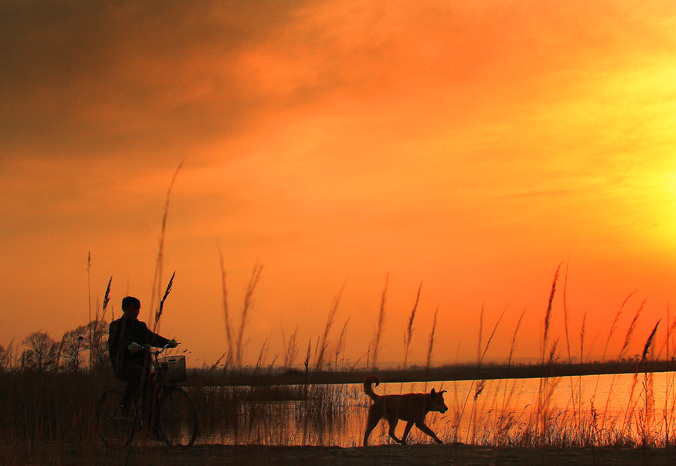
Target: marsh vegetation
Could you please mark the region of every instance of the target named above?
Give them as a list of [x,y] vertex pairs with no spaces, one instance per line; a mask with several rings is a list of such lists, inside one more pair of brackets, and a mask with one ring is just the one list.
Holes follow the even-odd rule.
[[[249,281],[240,314],[235,318],[229,309],[224,266],[222,270],[223,311],[227,344],[222,356],[209,366],[191,370],[185,386],[197,409],[200,423],[197,443],[278,446],[359,445],[368,399],[363,395],[360,383],[368,373],[379,374],[386,392],[428,391],[432,387],[447,389],[448,413],[430,415],[429,422],[444,442],[526,448],[565,447],[671,447],[676,436],[676,395],[673,390],[674,330],[676,319],[656,323],[650,335],[636,336],[635,327],[644,304],[639,305],[626,331],[620,352],[614,356],[607,353],[610,341],[619,331],[619,315],[625,313],[629,297],[623,302],[610,327],[600,361],[590,361],[584,318],[580,331],[579,348],[572,348],[564,290],[565,339],[551,339],[550,322],[560,273],[556,271],[544,313],[539,360],[529,365],[514,364],[513,355],[524,315],[519,316],[506,362],[496,366],[485,359],[503,316],[486,332],[482,309],[477,339],[477,356],[473,364],[433,365],[436,337],[437,309],[428,339],[425,364],[411,366],[409,359],[421,288],[415,298],[404,332],[403,362],[396,370],[379,367],[379,353],[386,314],[387,282],[382,293],[376,333],[363,359],[345,366],[347,322],[342,326],[335,346],[330,343],[342,290],[333,299],[323,332],[305,346],[298,341],[298,328],[286,339],[284,355],[265,364],[267,342],[263,343],[257,362],[246,367],[243,354],[254,294],[263,268],[256,263]],[[106,356],[107,307],[111,288],[110,280],[102,303],[90,310],[90,322],[65,334],[59,343],[43,332],[34,332],[19,344],[13,342],[0,349],[0,464],[24,464],[28,458],[39,464],[35,451],[57,459],[70,448],[101,447],[96,428],[95,406],[102,390],[118,383],[110,372]],[[162,292],[162,239],[153,288],[155,314],[154,325],[159,323],[174,277]],[[644,350],[637,357],[626,354],[631,342],[638,337]],[[387,437],[375,432],[371,442],[388,443]],[[429,442],[414,433],[410,442]],[[660,325],[667,330],[658,338]]]

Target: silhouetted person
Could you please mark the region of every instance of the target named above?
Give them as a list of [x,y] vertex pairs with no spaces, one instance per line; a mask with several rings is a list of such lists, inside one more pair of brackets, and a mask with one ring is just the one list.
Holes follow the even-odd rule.
[[115,375],[118,379],[127,382],[122,400],[123,409],[127,413],[140,394],[142,387],[151,388],[149,377],[151,364],[149,352],[144,346],[162,347],[168,344],[171,348],[176,347],[178,343],[174,340],[169,340],[150,331],[145,323],[138,320],[139,313],[141,305],[139,299],[127,295],[122,301],[123,317],[110,323],[108,344],[110,357]]

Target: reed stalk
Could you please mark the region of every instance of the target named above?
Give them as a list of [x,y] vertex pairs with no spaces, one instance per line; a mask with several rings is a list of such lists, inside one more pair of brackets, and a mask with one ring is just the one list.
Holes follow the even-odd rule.
[[[161,225],[158,252],[156,260],[156,265],[153,280],[150,307],[150,313],[154,309],[156,300],[160,301],[161,291],[161,287],[163,272],[164,246],[166,233],[166,229],[170,203],[171,194],[174,184],[183,165],[184,161],[182,160],[179,164],[173,175],[167,191]],[[148,320],[150,321],[152,314],[150,314]]]
[[173,283],[175,276],[175,271],[171,277],[168,283],[164,293],[160,301],[158,309],[156,311],[154,318],[154,324],[153,331],[158,333],[159,329],[159,323],[164,311],[164,305],[172,289]]
[[[505,309],[497,320],[489,337],[484,347],[479,346],[478,348],[477,373],[480,373],[481,368],[486,354],[489,348],[498,327],[505,313],[506,309]],[[481,379],[476,383],[481,384],[481,390],[476,390],[472,399],[472,410],[470,413],[470,426],[474,411],[477,400],[483,389],[485,380]],[[459,418],[462,419],[474,385],[475,381],[474,379],[471,384],[464,402],[462,405]],[[482,341],[484,307],[483,306],[480,315],[480,321],[478,341]],[[469,439],[470,432],[468,430],[467,437]],[[475,431],[471,433],[474,435]]]
[[324,360],[329,343],[329,336],[342,295],[346,284],[344,282],[340,290],[337,295],[333,300],[331,307],[327,316],[327,320],[325,325],[323,334],[317,344],[318,351],[316,351],[315,370],[320,370],[325,362]]
[[[645,304],[645,299],[639,307],[631,322],[624,340],[622,348],[617,358],[619,362],[624,356],[629,345],[637,323]],[[605,426],[607,416],[608,408],[612,394],[617,374],[613,374],[611,380],[610,386],[606,400],[604,414],[602,418],[601,426],[602,430]],[[598,384],[598,377],[597,379],[597,386]]]
[[[512,340],[510,345],[510,349],[508,357],[508,367],[511,367],[514,351],[516,348],[516,339],[524,317],[526,310],[524,309],[521,314],[518,320],[514,331],[512,336]],[[512,380],[511,388],[508,396],[506,388],[507,382],[505,380],[505,391],[503,395],[502,410],[501,410],[503,417],[506,410],[510,403],[513,395],[515,391],[516,387],[517,379]]]
[[297,325],[289,340],[287,345],[286,339],[283,335],[284,350],[285,352],[284,362],[284,366],[287,370],[292,367],[298,354],[299,350],[297,344],[297,338],[299,326]]
[[230,365],[234,356],[233,345],[234,344],[232,327],[228,303],[228,293],[226,283],[226,270],[224,264],[224,260],[220,244],[217,243],[219,258],[221,278],[222,305],[224,316],[224,322],[226,338],[226,366]]
[[[548,386],[549,382],[549,378],[543,376],[540,380],[540,387],[538,392],[535,413],[535,430],[541,432],[547,429],[548,418],[547,407],[549,404],[548,394],[549,390]],[[560,263],[555,272],[549,296],[548,303],[544,319],[544,330],[542,342],[541,365],[544,366],[546,361],[546,356],[550,325],[554,299],[556,291],[556,287],[559,275],[561,265]],[[555,348],[555,346],[550,354],[550,362]]]
[[371,367],[377,370],[380,344],[385,320],[385,308],[387,292],[389,280],[389,274],[387,274],[384,288],[382,294],[380,307],[378,317],[377,327],[373,347],[373,355],[371,359]]
[[410,355],[414,326],[413,326],[416,313],[419,304],[421,291],[422,287],[422,283],[421,283],[417,292],[416,298],[410,315],[408,321],[407,327],[404,336],[404,348],[403,369],[405,370],[407,366],[408,358]]
[[336,348],[334,366],[337,371],[339,367],[339,357],[341,353],[345,354],[347,335],[347,330],[350,319],[349,317],[345,322],[342,328]]
[[[435,339],[435,335],[437,323],[437,319],[439,308],[437,307],[434,314],[432,326],[428,342],[428,348],[426,356],[426,380],[431,366],[434,345]],[[427,390],[427,380],[425,382],[424,389],[425,393]]]
[[246,289],[244,302],[242,307],[239,330],[236,335],[235,354],[235,360],[237,367],[242,367],[244,358],[244,347],[246,343],[244,336],[246,327],[253,304],[253,300],[254,292],[259,281],[263,266],[256,262],[255,264]]

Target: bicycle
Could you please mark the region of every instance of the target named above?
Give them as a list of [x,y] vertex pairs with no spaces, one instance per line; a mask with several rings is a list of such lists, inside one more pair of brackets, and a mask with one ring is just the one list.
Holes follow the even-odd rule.
[[[168,344],[158,351],[146,346],[151,358],[151,372],[149,376],[154,378],[155,393],[149,396],[140,395],[131,408],[131,413],[122,413],[122,393],[119,389],[111,388],[103,392],[97,406],[99,434],[104,443],[110,448],[123,447],[131,443],[135,433],[145,426],[156,440],[164,441],[170,448],[184,449],[191,447],[196,438],[198,421],[195,407],[187,393],[176,384],[186,380],[185,360],[184,356],[158,358],[168,348]],[[152,406],[145,406],[149,400]]]

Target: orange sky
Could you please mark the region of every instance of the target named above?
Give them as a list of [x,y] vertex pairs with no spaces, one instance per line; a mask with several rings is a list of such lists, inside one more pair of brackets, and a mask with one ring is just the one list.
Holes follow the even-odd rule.
[[563,263],[549,341],[559,338],[559,356],[567,357],[563,324],[563,276],[567,267],[567,302],[574,355],[579,355],[580,327],[587,312],[586,342],[593,355],[602,353],[609,326],[624,299],[633,291],[611,345],[617,355],[634,313],[646,299],[629,354],[639,352],[656,322],[661,319],[660,338],[664,340],[676,271],[676,7],[672,1],[560,1],[277,2],[197,1],[155,6],[153,2],[14,2],[0,6],[0,113],[0,344],[6,346],[41,328],[55,338],[88,320],[87,255],[90,250],[93,302],[101,298],[111,274],[113,311],[126,293],[138,296],[148,309],[165,196],[174,170],[184,160],[173,190],[167,228],[163,281],[177,271],[160,330],[191,349],[190,364],[214,363],[225,348],[218,247],[223,251],[231,311],[237,318],[247,281],[257,260],[264,266],[245,336],[248,362],[255,363],[266,337],[269,342],[266,362],[283,353],[283,341],[298,327],[301,364],[308,341],[321,335],[333,299],[345,284],[330,339],[331,353],[348,318],[346,356],[353,363],[366,353],[375,333],[381,294],[390,274],[380,361],[402,361],[404,333],[419,285],[423,283],[409,360],[424,360],[435,308],[439,310],[433,359],[436,363],[476,358],[480,311],[485,308],[484,339],[506,309],[487,356],[493,359],[507,357],[518,317],[526,311],[517,340],[517,357],[539,355],[544,315],[555,269]]

